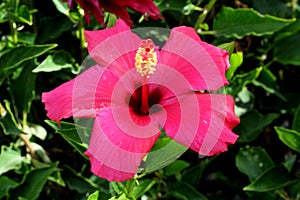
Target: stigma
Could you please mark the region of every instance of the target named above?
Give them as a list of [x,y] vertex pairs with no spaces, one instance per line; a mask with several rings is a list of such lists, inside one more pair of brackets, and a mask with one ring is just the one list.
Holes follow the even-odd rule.
[[153,75],[156,70],[155,66],[156,66],[158,61],[157,56],[157,52],[155,51],[155,47],[152,40],[150,39],[146,39],[148,40],[143,40],[140,45],[136,52],[135,59],[135,65],[137,72],[138,72],[143,76],[147,78],[149,78],[152,73]]

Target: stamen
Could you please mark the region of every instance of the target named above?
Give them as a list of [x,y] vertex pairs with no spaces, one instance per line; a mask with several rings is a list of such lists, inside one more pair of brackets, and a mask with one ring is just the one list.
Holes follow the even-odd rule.
[[157,52],[155,51],[155,47],[152,40],[151,39],[147,39],[142,41],[136,53],[135,60],[135,65],[138,73],[139,72],[142,76],[144,76],[147,78],[151,77],[149,75],[154,73],[156,69],[155,67],[157,64]]

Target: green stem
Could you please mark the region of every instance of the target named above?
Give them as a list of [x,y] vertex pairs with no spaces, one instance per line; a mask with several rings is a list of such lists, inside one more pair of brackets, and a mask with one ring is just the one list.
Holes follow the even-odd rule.
[[18,41],[17,30],[17,25],[14,21],[10,20],[9,22],[10,30],[11,32],[14,45],[17,45]]
[[218,0],[210,0],[208,4],[204,7],[203,11],[199,16],[194,26],[194,29],[197,31],[200,25],[201,24],[203,23],[207,16],[210,11],[216,2]]
[[133,179],[128,180],[126,186],[128,194],[128,197],[134,197],[132,195],[135,184],[135,180],[136,182],[135,178],[131,178]]

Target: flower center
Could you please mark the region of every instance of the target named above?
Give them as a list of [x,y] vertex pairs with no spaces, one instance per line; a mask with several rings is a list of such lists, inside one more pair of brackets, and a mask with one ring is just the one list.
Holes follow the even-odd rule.
[[139,72],[141,75],[146,77],[147,78],[151,77],[149,75],[154,73],[156,69],[155,67],[157,64],[157,52],[155,51],[155,47],[152,40],[151,39],[147,39],[142,41],[139,48],[138,49],[135,56],[135,65],[137,72]]

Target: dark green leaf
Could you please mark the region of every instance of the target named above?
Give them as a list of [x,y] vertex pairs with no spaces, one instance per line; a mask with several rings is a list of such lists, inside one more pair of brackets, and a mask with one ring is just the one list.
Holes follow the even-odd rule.
[[235,9],[227,7],[223,7],[221,11],[216,15],[213,25],[214,29],[216,32],[216,36],[220,36],[240,38],[249,35],[261,36],[266,35],[271,35],[275,32],[279,30],[293,21],[288,19],[280,18],[268,15],[264,16],[252,9]]
[[243,173],[247,175],[251,182],[261,175],[262,174],[268,169],[274,166],[273,162],[264,149],[257,147],[254,147],[250,148],[241,148],[239,152],[236,157],[236,165],[239,170]]
[[276,119],[281,115],[274,113],[269,113],[265,115],[261,115],[261,114],[255,111],[253,111],[247,113],[241,117],[241,119],[240,124],[239,124],[234,128],[234,132],[235,132],[240,136],[238,140],[240,142],[251,142],[257,138],[260,133],[262,133],[264,128],[271,123],[272,123],[272,121]]
[[201,181],[202,176],[203,172],[208,164],[212,161],[213,157],[212,159],[208,158],[204,158],[206,159],[202,159],[200,163],[188,169],[183,172],[181,181],[189,184],[195,187],[198,186],[198,185]]
[[253,3],[253,7],[261,13],[264,14],[268,14],[280,17],[290,18],[292,14],[292,10],[290,8],[289,9],[285,3],[279,0],[272,0],[272,2],[271,4],[269,0],[254,0]]
[[58,163],[53,163],[53,164],[46,167],[35,169],[26,174],[24,179],[20,185],[15,188],[11,191],[10,192],[10,198],[13,199],[18,199],[23,198],[32,200],[37,199],[44,186],[46,182],[48,177],[55,171]]
[[190,165],[190,164],[182,160],[177,160],[165,168],[165,172],[166,176],[169,176],[174,175],[178,173],[179,173]]
[[86,151],[86,145],[83,144],[81,139],[78,133],[81,132],[86,132],[88,135],[90,132],[91,131],[86,128],[72,123],[64,122],[60,122],[60,124],[59,126],[56,122],[48,120],[45,120],[45,122],[49,125],[54,129],[55,129],[57,133],[61,134],[63,138],[75,148],[80,154],[84,156],[84,152]]
[[298,152],[300,152],[300,133],[294,130],[290,130],[285,128],[277,127],[275,127],[275,129],[278,135],[280,140],[290,148]]
[[243,87],[249,83],[250,83],[257,78],[262,70],[262,67],[258,68],[257,68],[249,72],[241,74],[236,75],[232,80],[228,88],[228,92],[233,96],[237,95],[243,88]]
[[8,195],[8,190],[11,188],[13,188],[17,186],[19,184],[13,180],[8,178],[9,177],[4,176],[0,176],[0,198],[2,198],[7,195]]
[[36,38],[36,43],[40,44],[43,43],[47,43],[52,42],[56,39],[60,37],[63,33],[71,29],[73,25],[71,21],[66,16],[61,14],[54,17],[47,17],[43,18],[40,22],[40,25],[38,29],[38,34]]
[[243,188],[246,191],[250,191],[263,192],[270,191],[282,188],[290,184],[296,183],[294,182],[298,180],[291,180],[289,176],[289,174],[287,170],[283,165],[278,165],[280,166],[275,166],[271,168],[266,171],[249,185]]
[[175,11],[182,12],[185,5],[186,5],[186,1],[184,0],[180,1],[174,0],[161,0],[163,1],[159,1],[159,3],[157,5],[159,8],[161,12],[168,11]]
[[207,198],[203,195],[201,193],[197,192],[195,188],[194,188],[190,185],[186,183],[176,182],[174,183],[172,183],[169,187],[169,189],[167,193],[167,196],[171,196],[173,192],[181,194],[184,197],[188,200],[206,200]]
[[23,68],[23,69],[20,75],[16,80],[12,81],[11,86],[10,84],[9,90],[11,94],[14,99],[14,104],[20,112],[26,112],[26,113],[30,112],[31,103],[35,96],[35,82],[37,74],[32,73],[32,69],[36,66],[35,65],[32,59],[28,61],[23,63],[18,66]]
[[293,155],[289,157],[283,164],[285,166],[288,171],[288,172],[292,172],[291,171],[295,163],[297,156],[298,155]]
[[156,180],[145,179],[141,179],[140,181],[139,179],[139,184],[135,187],[133,191],[133,195],[135,198],[139,198],[140,197],[146,193],[148,191],[156,184]]
[[73,189],[80,193],[94,192],[97,188],[97,185],[92,182],[91,181],[75,171],[70,167],[65,165],[64,172],[62,175],[64,179],[64,180],[70,189]]
[[[0,125],[2,128],[5,134],[9,135],[9,134],[13,135],[17,135],[23,133],[25,133],[21,130],[20,130],[15,119],[10,107],[10,102],[9,102],[6,100],[5,99],[5,104],[6,110],[1,111],[0,121]],[[0,106],[2,106],[1,103]]]
[[292,129],[298,132],[300,132],[300,103],[297,108],[295,113],[293,122]]
[[230,55],[232,54],[235,48],[234,44],[235,46],[235,43],[234,42],[230,42],[228,43],[224,43],[217,46],[222,49],[227,51]]
[[285,39],[280,40],[274,48],[274,59],[279,62],[283,64],[300,65],[300,48],[299,50],[300,42],[300,33],[295,33],[297,34],[294,34],[284,38]]

